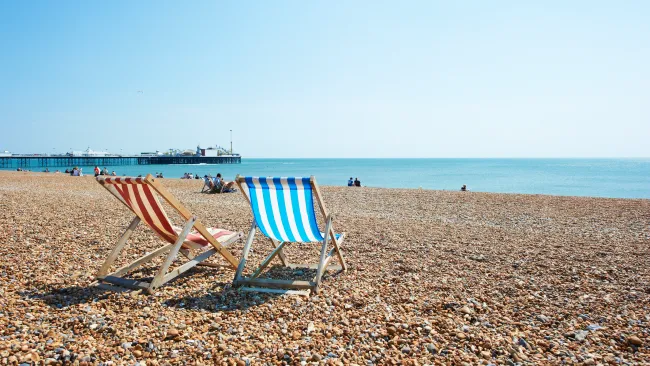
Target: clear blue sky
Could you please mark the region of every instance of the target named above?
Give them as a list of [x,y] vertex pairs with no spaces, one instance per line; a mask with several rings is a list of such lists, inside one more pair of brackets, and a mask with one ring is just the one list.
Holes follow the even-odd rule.
[[250,157],[650,157],[650,1],[462,1],[226,1],[0,1],[0,149],[15,152],[63,152],[72,148],[132,152],[229,144],[229,129],[233,129],[235,151]]

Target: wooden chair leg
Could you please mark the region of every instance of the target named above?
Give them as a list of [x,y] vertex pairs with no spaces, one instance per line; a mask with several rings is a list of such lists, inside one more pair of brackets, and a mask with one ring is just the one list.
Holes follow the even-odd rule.
[[328,216],[326,225],[325,236],[323,240],[323,244],[321,250],[320,260],[316,275],[314,279],[315,285],[314,291],[318,293],[321,282],[322,274],[325,269],[325,263],[327,250],[327,246],[329,241],[329,237],[332,219],[331,216]]
[[141,219],[136,215],[119,240],[117,244],[111,252],[99,271],[98,275],[95,277],[100,278],[104,277],[107,275],[110,268],[121,252],[127,243],[129,238],[139,223]]
[[242,277],[242,275],[248,255],[254,238],[257,226],[255,220],[253,220],[247,239],[246,243],[243,249],[242,257],[239,263],[236,271],[234,280],[235,282],[239,281]]
[[170,266],[173,261],[181,248],[186,238],[193,226],[196,220],[196,217],[191,217],[187,222],[163,264],[160,268],[158,272],[152,281],[149,290],[149,292],[163,284],[162,281]]
[[254,278],[258,277],[261,273],[270,263],[274,258],[280,254],[283,249],[284,245],[288,242],[280,242],[280,244],[274,249],[254,272],[250,277],[250,278]]
[[[282,263],[285,267],[289,265],[289,263],[285,255],[282,248],[278,253],[278,255]],[[278,246],[284,244],[281,242],[279,242],[272,238],[270,238],[274,248],[275,250]]]
[[345,272],[347,271],[347,265],[341,251],[340,244],[342,244],[343,240],[345,236],[345,233],[342,233],[342,234],[338,241],[332,230],[332,233],[331,240],[333,244],[342,267],[342,271]]

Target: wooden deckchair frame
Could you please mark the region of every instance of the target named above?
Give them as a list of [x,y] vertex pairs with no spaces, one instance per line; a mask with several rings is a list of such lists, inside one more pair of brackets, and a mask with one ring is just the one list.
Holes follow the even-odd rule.
[[[174,244],[167,244],[153,251],[110,273],[110,268],[125,247],[129,238],[141,220],[137,214],[124,232],[100,269],[96,277],[99,282],[112,284],[124,287],[140,290],[151,293],[157,288],[172,280],[197,265],[216,267],[221,266],[210,263],[201,263],[211,256],[218,253],[225,258],[228,263],[233,269],[237,269],[239,261],[224,247],[244,237],[242,232],[223,243],[221,243],[211,235],[205,226],[150,174],[142,179],[143,184],[147,184],[186,220],[185,224]],[[151,282],[127,279],[122,276],[146,263],[151,262],[154,258],[166,254],[166,258]],[[183,247],[186,238],[193,228],[211,244],[212,248],[194,256],[189,249]],[[118,183],[105,182],[106,179],[115,179],[115,177],[97,177],[98,182],[133,212],[133,210],[121,198],[113,185]],[[179,252],[189,260],[168,273],[169,268]]]
[[[204,183],[202,188],[201,193],[209,192],[211,188],[205,180],[205,178],[202,178],[203,182]],[[211,180],[212,180],[211,176],[208,176],[208,179]],[[207,190],[206,188],[207,186]]]
[[[330,269],[346,272],[347,266],[341,250],[342,244],[346,234],[342,232],[337,240],[333,226],[334,216],[330,214],[323,202],[321,193],[314,176],[310,176],[310,183],[315,200],[318,204],[321,213],[326,221],[324,238],[322,243],[319,262],[314,264],[299,264],[289,263],[283,251],[285,246],[289,242],[280,242],[273,238],[269,238],[274,248],[271,252],[253,272],[250,277],[244,277],[243,272],[251,247],[258,226],[254,217],[234,279],[234,286],[249,285],[262,287],[248,288],[247,290],[263,292],[299,294],[307,294],[311,291],[319,293],[322,278],[326,271]],[[279,258],[283,266],[290,268],[316,269],[316,274],[311,281],[267,279],[257,278],[275,257]],[[235,181],[242,193],[251,205],[250,198],[247,194],[248,190],[243,188],[242,184],[245,184],[245,177],[237,175]],[[328,266],[335,253],[340,264],[335,266]],[[327,249],[331,242],[332,248],[328,253]],[[305,292],[293,290],[301,290]]]

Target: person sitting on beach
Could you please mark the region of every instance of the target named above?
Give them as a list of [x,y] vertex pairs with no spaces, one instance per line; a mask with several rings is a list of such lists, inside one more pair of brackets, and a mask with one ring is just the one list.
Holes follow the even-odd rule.
[[468,191],[468,190],[465,184],[463,186],[462,184],[461,191]]
[[204,187],[207,186],[208,188],[207,192],[209,192],[214,188],[214,184],[212,180],[208,175],[204,175],[203,179],[204,181]]
[[221,173],[217,173],[216,177],[215,177],[213,182],[213,186],[210,192],[215,193],[225,193],[234,192],[234,187],[235,183],[236,182],[232,181],[229,182],[222,179]]
[[65,171],[66,174],[69,174],[70,172],[69,168],[68,170],[67,168]]
[[354,182],[354,186],[359,187],[361,187],[361,184],[359,179],[357,178],[355,178]]
[[159,178],[164,178],[163,174],[161,171],[159,174]]
[[116,176],[116,172],[114,171],[112,171],[111,174],[111,176]]
[[94,169],[94,173],[95,177],[98,177],[100,174],[100,170],[97,165],[96,167],[95,165]]
[[348,184],[347,184],[349,187],[354,186],[354,182],[352,177],[350,177],[348,181]]
[[101,175],[109,175],[109,173],[106,167],[105,166],[101,173]]

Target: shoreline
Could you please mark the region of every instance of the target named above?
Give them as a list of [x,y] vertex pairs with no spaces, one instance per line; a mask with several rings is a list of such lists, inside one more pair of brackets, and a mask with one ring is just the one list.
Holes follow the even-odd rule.
[[[649,201],[650,198],[640,197],[612,197],[598,196],[576,195],[549,194],[545,193],[531,193],[509,192],[497,192],[487,191],[469,190],[465,192],[459,190],[445,189],[437,189],[418,187],[420,188],[406,187],[390,187],[368,186],[363,186],[359,188],[387,190],[409,190],[422,191],[445,192],[456,192],[468,194],[484,194],[522,196],[543,196],[563,198],[605,199],[616,200],[642,200]],[[51,177],[52,175],[67,176],[67,174],[62,172],[57,173],[53,172],[20,171],[12,170],[0,170],[0,177],[4,174],[8,173],[25,174],[39,174],[45,177]],[[178,181],[187,182],[192,181],[203,182],[203,179],[185,179],[173,177],[164,177],[164,181]],[[355,189],[360,187],[350,187],[343,185],[328,185],[318,184],[322,187],[343,188]],[[93,174],[85,174],[81,177],[71,177],[74,178],[95,178]],[[117,175],[117,177],[125,177],[123,176]]]

